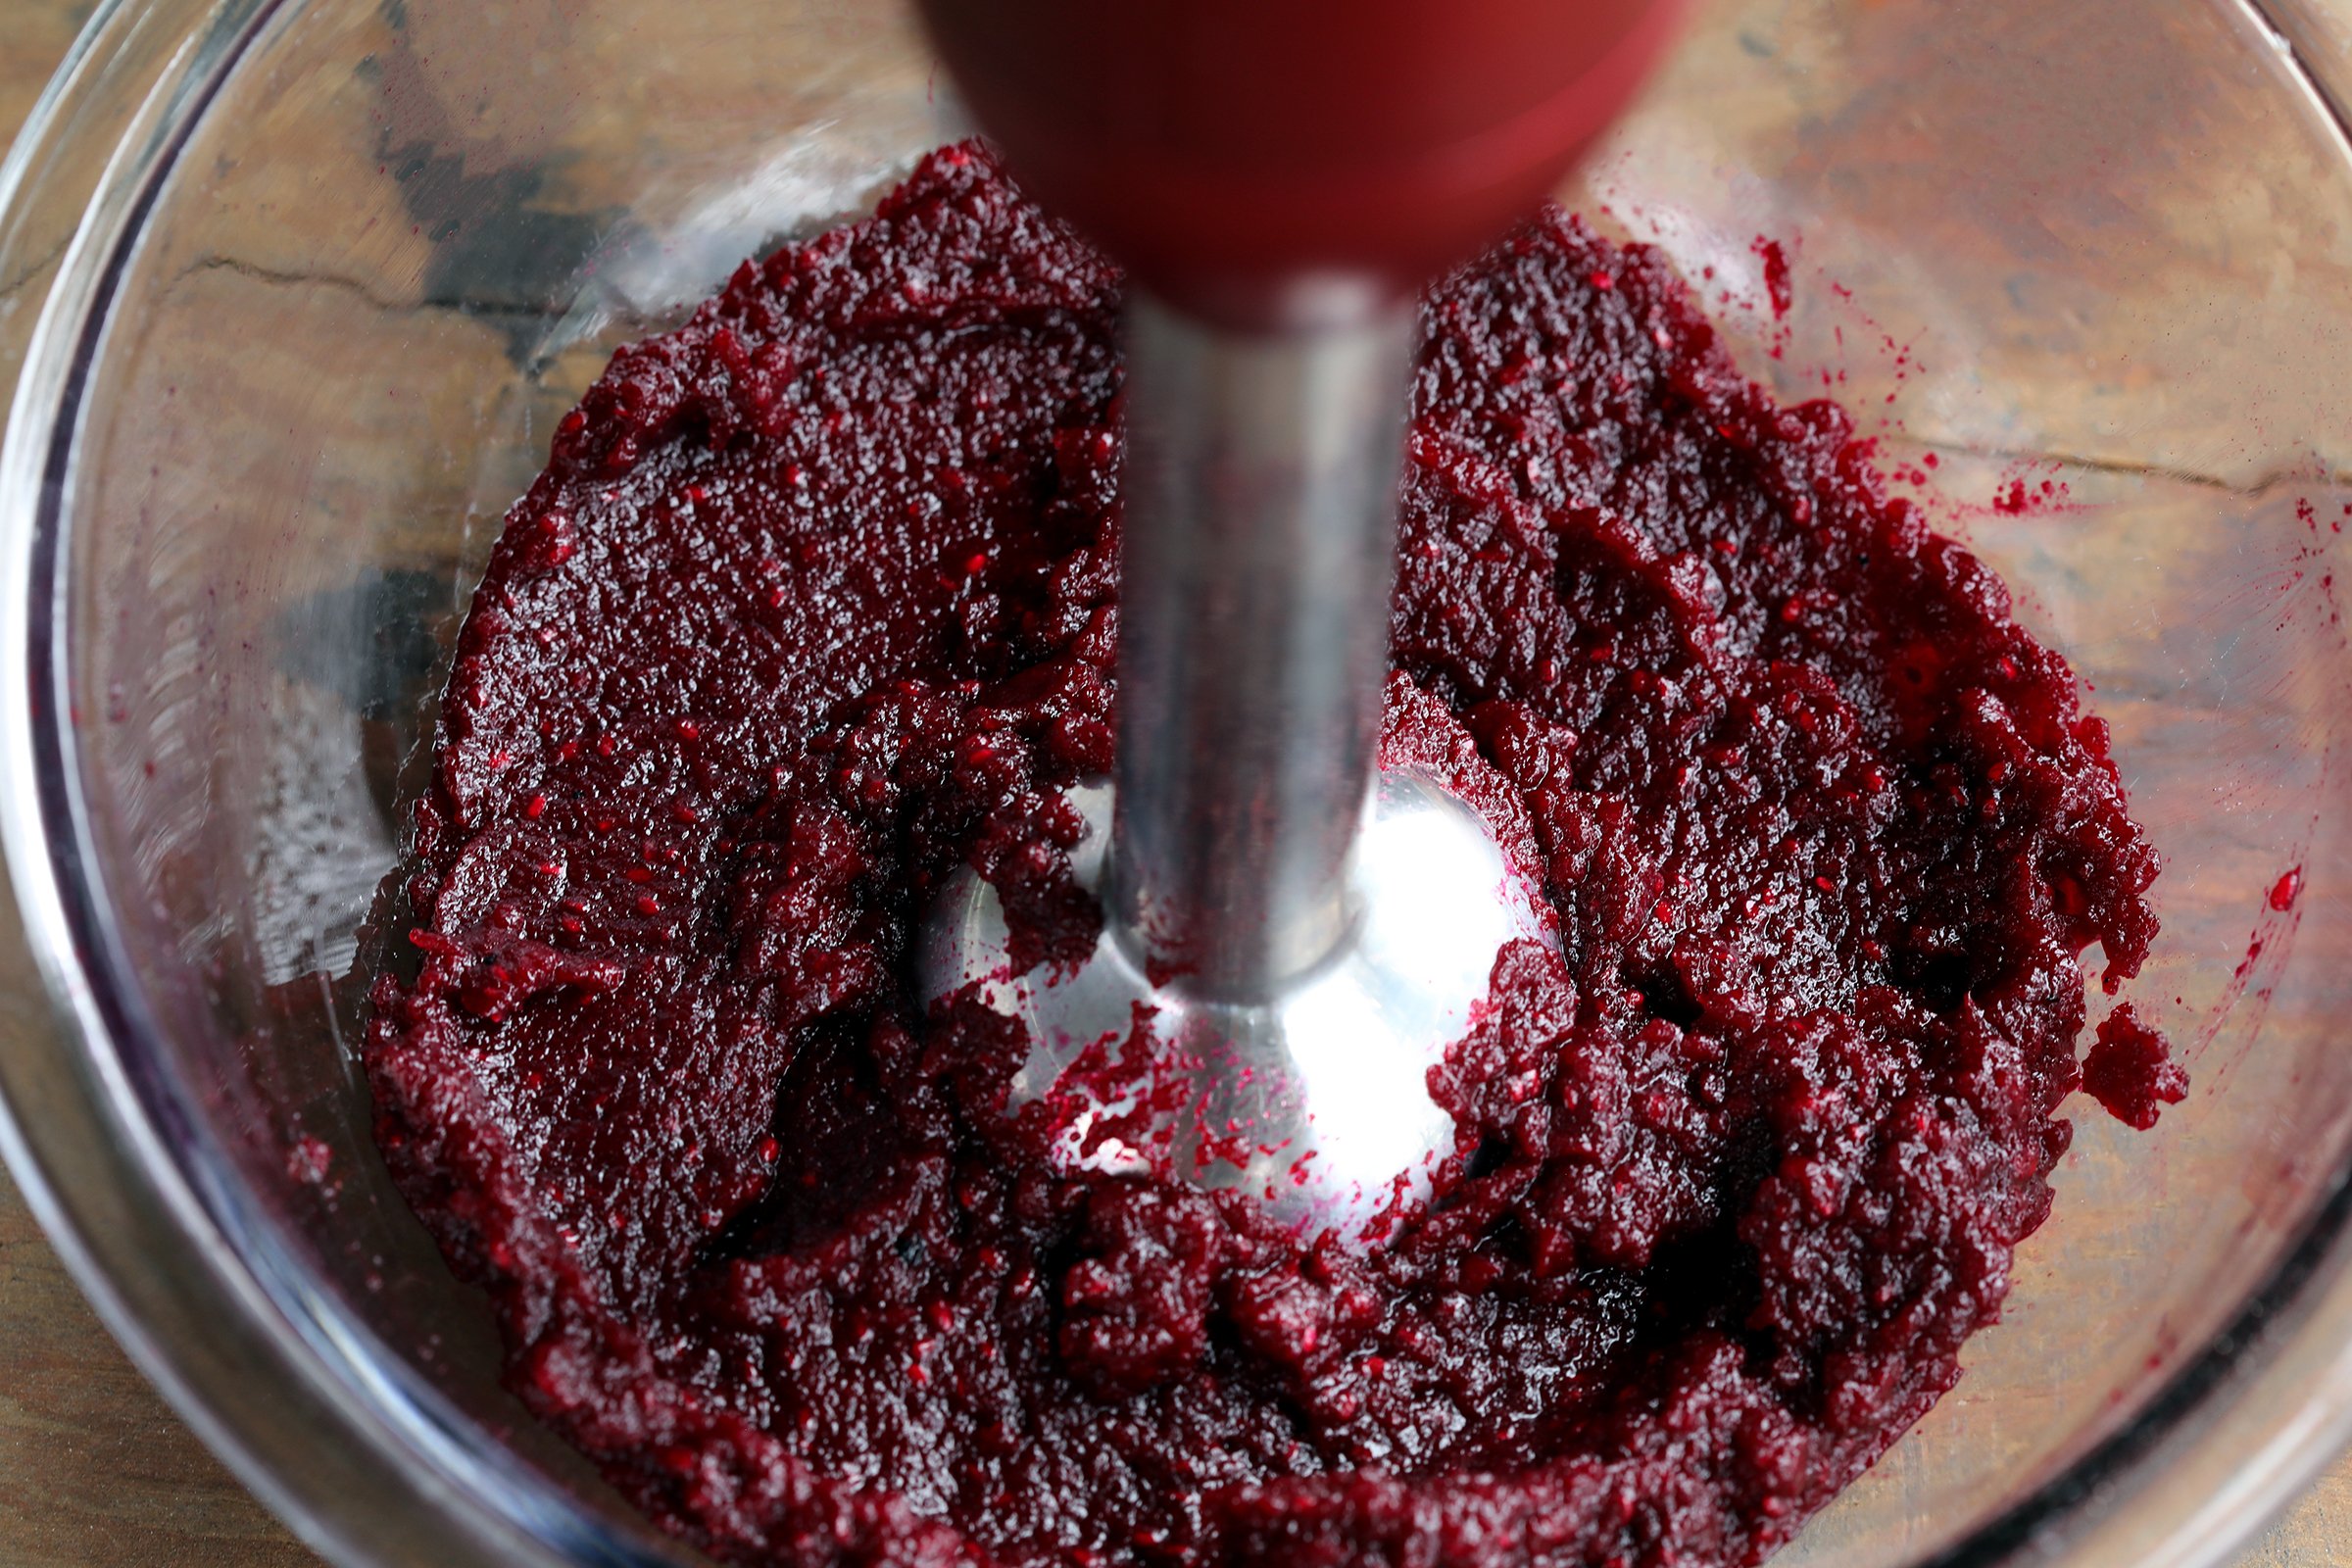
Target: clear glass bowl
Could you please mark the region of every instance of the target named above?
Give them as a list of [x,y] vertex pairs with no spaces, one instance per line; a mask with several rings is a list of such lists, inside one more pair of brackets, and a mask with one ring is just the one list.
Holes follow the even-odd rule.
[[[496,1388],[494,1338],[383,1179],[351,1045],[443,656],[504,508],[541,465],[551,427],[617,344],[675,320],[745,256],[860,210],[921,149],[956,133],[926,52],[899,9],[860,0],[155,0],[104,7],[0,173],[0,817],[22,929],[0,942],[8,1156],[114,1327],[218,1448],[311,1541],[346,1563],[624,1563],[683,1561]],[[2008,1320],[1972,1345],[1964,1384],[1790,1551],[1804,1564],[2207,1563],[2258,1523],[2331,1451],[2352,1411],[2352,1083],[2348,651],[2337,609],[2351,446],[2352,166],[2334,94],[2352,84],[2352,33],[2316,0],[1719,1],[1570,200],[1669,250],[1709,293],[1745,363],[1793,397],[1829,390],[1883,432],[1886,466],[2009,577],[2027,619],[2093,683],[2143,820],[2168,855],[2159,956],[2132,993],[2182,1046],[2196,1090],[2144,1138],[2085,1109],[2052,1221],[2021,1253]]]

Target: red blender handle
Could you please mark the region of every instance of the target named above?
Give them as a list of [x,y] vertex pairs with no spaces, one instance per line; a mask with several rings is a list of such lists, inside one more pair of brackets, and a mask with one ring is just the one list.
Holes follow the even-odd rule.
[[1154,291],[1190,312],[1237,325],[1267,324],[1301,279],[1339,277],[1402,292],[1468,255],[1532,207],[1629,101],[1669,39],[1681,0],[921,0],[937,45],[975,115],[1039,200],[1075,220]]

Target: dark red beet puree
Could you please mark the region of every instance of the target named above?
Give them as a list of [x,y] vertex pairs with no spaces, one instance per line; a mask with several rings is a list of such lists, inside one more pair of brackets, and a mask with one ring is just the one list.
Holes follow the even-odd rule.
[[[383,977],[368,1050],[387,1157],[455,1264],[495,1300],[517,1392],[657,1519],[727,1559],[749,1563],[1726,1564],[1776,1546],[1953,1384],[1961,1343],[1999,1312],[2014,1246],[2046,1216],[2086,1013],[2079,955],[2099,943],[2110,983],[2136,972],[2156,929],[2143,896],[2157,870],[2067,664],[2013,624],[2001,583],[1882,488],[1836,407],[1780,408],[1737,372],[1664,261],[1547,215],[1427,297],[1404,504],[1388,750],[1447,772],[1557,907],[1565,952],[1505,951],[1494,1006],[1439,1077],[1463,1136],[1432,1205],[1370,1257],[1299,1247],[1194,1191],[1053,1171],[1042,1156],[1046,1105],[1000,1113],[1022,1044],[974,1004],[921,1013],[906,956],[929,888],[968,858],[1049,949],[1086,951],[1097,912],[1067,879],[1065,784],[1109,768],[1119,458],[1116,275],[967,147],[935,153],[872,219],[747,267],[681,330],[624,351],[558,433],[551,466],[511,514],[462,636],[416,832],[415,978]],[[2100,1094],[2135,1123],[2180,1092],[2159,1040],[2128,1017],[2101,1034]]]

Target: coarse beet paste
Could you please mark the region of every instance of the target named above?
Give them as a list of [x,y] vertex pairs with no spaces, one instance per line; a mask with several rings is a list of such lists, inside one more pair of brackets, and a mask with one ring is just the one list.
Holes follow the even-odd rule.
[[[458,645],[408,882],[418,966],[378,980],[368,1056],[390,1164],[455,1265],[494,1299],[518,1394],[659,1521],[731,1561],[783,1564],[1719,1564],[1752,1560],[1786,1539],[1953,1384],[1961,1343],[1999,1312],[2014,1246],[2046,1217],[2086,1012],[2080,955],[2100,944],[2109,986],[2136,971],[2157,929],[2144,896],[2158,868],[2066,662],[2016,626],[1996,577],[1884,490],[1837,407],[1780,407],[1737,371],[1663,259],[1548,213],[1426,297],[1403,500],[1386,751],[1447,776],[1557,909],[1565,958],[1533,945],[1498,956],[1495,1002],[1437,1076],[1462,1136],[1431,1205],[1365,1255],[1272,1235],[1249,1200],[1052,1168],[1041,1115],[1001,1109],[1024,1043],[969,1000],[925,1015],[908,970],[909,933],[948,868],[974,863],[1047,952],[1084,954],[1097,912],[1067,879],[1065,785],[1110,767],[1120,449],[1117,274],[968,146],[938,151],[869,219],[747,266],[681,329],[624,350],[556,434],[551,466],[510,515]],[[2182,1089],[2158,1038],[2127,1016],[2104,1032],[2099,1097],[2137,1124]]]

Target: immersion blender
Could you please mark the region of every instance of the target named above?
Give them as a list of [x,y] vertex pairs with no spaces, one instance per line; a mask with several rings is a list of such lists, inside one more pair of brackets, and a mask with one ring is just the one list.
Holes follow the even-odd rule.
[[1004,916],[992,889],[967,870],[945,888],[926,932],[923,972],[934,996],[968,985],[1032,1034],[1015,1099],[1043,1096],[1074,1062],[1116,1058],[1116,1075],[1088,1074],[1092,1107],[1067,1129],[1066,1157],[1102,1170],[1148,1169],[1264,1198],[1282,1222],[1364,1244],[1453,1150],[1453,1124],[1430,1095],[1429,1072],[1468,1028],[1505,942],[1548,939],[1541,907],[1475,814],[1427,776],[1378,767],[1396,530],[1396,498],[1417,287],[1525,216],[1630,98],[1669,38],[1676,0],[921,0],[935,40],[971,109],[1032,194],[1078,224],[1130,270],[1116,777],[1072,792],[1091,825],[1072,869],[1103,902],[1105,929],[1095,956],[1074,973],[1011,974]]

